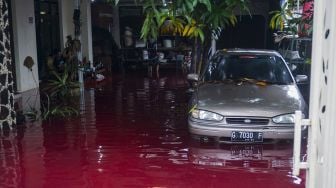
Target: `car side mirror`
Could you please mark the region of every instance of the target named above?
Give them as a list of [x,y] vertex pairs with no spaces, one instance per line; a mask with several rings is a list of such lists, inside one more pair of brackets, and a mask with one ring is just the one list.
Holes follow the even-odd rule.
[[199,75],[197,74],[188,74],[187,76],[187,80],[193,82],[198,82],[199,80]]
[[308,76],[306,75],[297,75],[295,78],[296,82],[299,83],[303,83],[308,81]]

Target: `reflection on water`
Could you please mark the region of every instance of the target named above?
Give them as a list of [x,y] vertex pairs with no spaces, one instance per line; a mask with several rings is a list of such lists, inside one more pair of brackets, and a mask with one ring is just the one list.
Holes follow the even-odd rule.
[[271,144],[251,145],[247,145],[221,144],[215,143],[205,144],[195,143],[190,146],[189,153],[189,158],[192,163],[198,165],[217,167],[237,168],[241,168],[249,170],[254,172],[259,171],[267,170],[267,169],[271,170],[276,168],[288,170],[292,165],[292,143]]
[[16,142],[15,138],[17,135],[9,132],[5,133],[2,132],[0,136],[0,170],[1,174],[0,179],[0,187],[19,187],[22,183],[21,178],[22,180],[22,174],[23,172],[20,163],[21,158],[20,157],[19,147]]
[[186,121],[188,97],[186,93],[187,85],[183,76],[172,71],[160,73],[161,78],[145,78],[146,73],[131,73],[122,77],[114,76],[101,83],[88,85],[81,95],[80,117],[70,120],[52,120],[44,122],[43,125],[35,124],[30,124],[14,133],[0,135],[0,187],[139,187],[267,187],[278,188],[289,187],[304,187],[300,177],[291,177],[291,144],[249,145],[234,145],[202,144],[191,141]]

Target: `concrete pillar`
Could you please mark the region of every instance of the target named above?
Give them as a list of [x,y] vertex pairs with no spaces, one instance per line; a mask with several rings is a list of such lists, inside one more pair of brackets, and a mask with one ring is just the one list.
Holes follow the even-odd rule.
[[111,29],[113,37],[115,41],[119,48],[121,47],[120,40],[120,32],[119,15],[119,6],[115,6],[113,9],[113,18],[112,31]]
[[[81,40],[82,48],[82,57],[86,57],[89,61],[93,62],[92,38],[92,34],[91,13],[91,1],[89,0],[83,0],[80,2],[81,18],[81,35],[79,39]],[[63,49],[66,41],[66,37],[70,34],[73,38],[74,36],[74,32],[73,13],[75,8],[76,10],[77,6],[77,1],[65,0],[59,0],[60,23],[61,37],[61,45]]]
[[81,14],[82,30],[81,34],[82,52],[82,56],[87,58],[92,64],[93,62],[93,57],[92,38],[92,31],[91,12],[91,0],[82,0],[81,5]]
[[12,66],[13,62],[12,62],[10,38],[9,26],[9,18],[8,11],[9,7],[8,4],[9,0],[4,0],[6,1],[1,1],[0,8],[0,53],[1,53],[0,58],[0,130],[4,126],[8,126],[11,128],[16,122],[14,106],[14,87],[13,89],[14,83],[13,79]]
[[[37,54],[36,33],[34,9],[34,0],[12,0],[13,24],[13,33],[15,57],[16,72],[17,88],[18,92],[22,92],[27,91],[31,89],[39,87],[38,78]],[[27,56],[33,57],[34,64],[31,71],[23,65],[24,61]]]
[[73,14],[75,7],[75,5],[73,1],[69,0],[59,0],[59,13],[60,19],[59,17],[60,23],[60,28],[61,48],[64,49],[64,46],[66,41],[66,37],[69,35],[74,36],[74,29],[73,18]]

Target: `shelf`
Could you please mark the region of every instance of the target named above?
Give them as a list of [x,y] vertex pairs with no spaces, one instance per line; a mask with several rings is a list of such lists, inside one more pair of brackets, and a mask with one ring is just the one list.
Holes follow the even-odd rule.
[[166,50],[171,51],[189,51],[192,49],[190,48],[182,48],[174,47],[170,48],[164,47],[159,47],[158,46],[157,51],[163,50],[164,51],[168,51]]

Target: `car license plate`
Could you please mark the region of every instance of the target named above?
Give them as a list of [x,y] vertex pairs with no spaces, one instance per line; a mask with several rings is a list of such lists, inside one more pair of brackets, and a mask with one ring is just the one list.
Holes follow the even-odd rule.
[[253,132],[237,131],[232,131],[231,136],[231,141],[234,142],[263,142],[263,133],[259,132]]

